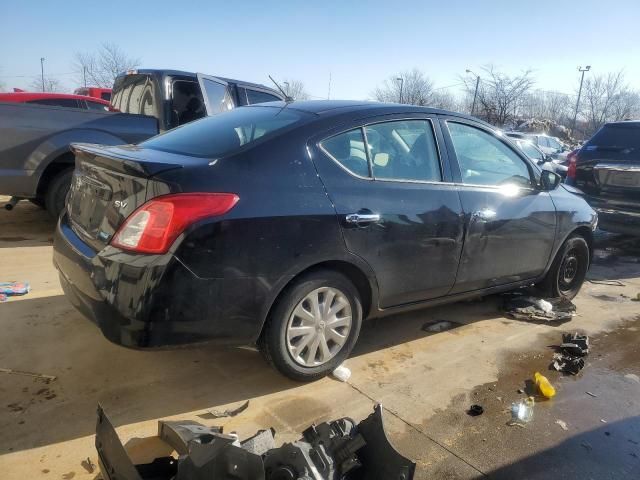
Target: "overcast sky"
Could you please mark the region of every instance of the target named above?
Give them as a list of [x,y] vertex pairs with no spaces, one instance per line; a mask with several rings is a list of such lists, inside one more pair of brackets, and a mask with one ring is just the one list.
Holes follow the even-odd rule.
[[28,86],[40,72],[40,57],[45,57],[45,74],[59,78],[69,90],[75,87],[72,65],[74,52],[94,50],[102,41],[116,43],[131,56],[142,59],[141,67],[184,69],[269,84],[268,75],[302,80],[312,96],[327,98],[331,74],[331,98],[360,99],[369,98],[373,89],[389,76],[415,67],[424,71],[439,88],[457,84],[467,68],[479,72],[482,65],[493,63],[506,73],[515,74],[527,69],[533,69],[537,88],[573,93],[579,81],[578,65],[592,65],[591,75],[624,69],[628,83],[640,90],[640,1],[459,1],[298,1],[152,1],[20,1],[0,0],[0,82],[7,88]]

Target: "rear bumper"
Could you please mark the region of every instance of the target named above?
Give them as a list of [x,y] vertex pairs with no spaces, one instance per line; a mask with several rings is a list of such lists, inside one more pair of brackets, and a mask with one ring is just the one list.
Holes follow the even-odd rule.
[[179,345],[213,340],[223,344],[246,344],[254,342],[259,335],[270,296],[272,282],[266,279],[249,277],[204,279],[197,276],[172,254],[160,255],[134,255],[109,246],[96,253],[77,236],[67,223],[66,213],[58,221],[54,242],[54,264],[59,272],[61,284],[66,296],[76,308],[99,327],[105,337],[115,343],[126,347],[143,348]]
[[610,232],[638,236],[640,236],[640,212],[632,212],[620,210],[616,210],[594,207],[598,214],[598,227],[602,230]]

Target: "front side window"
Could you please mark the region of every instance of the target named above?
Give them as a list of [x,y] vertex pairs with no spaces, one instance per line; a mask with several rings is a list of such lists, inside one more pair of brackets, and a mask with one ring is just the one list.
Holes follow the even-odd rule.
[[369,170],[363,134],[361,128],[358,128],[342,133],[324,140],[320,143],[321,147],[337,162],[352,173],[361,177],[369,177]]
[[101,103],[95,102],[88,100],[87,99],[86,104],[88,109],[91,110],[104,111],[108,111],[108,106]]
[[442,177],[438,153],[431,123],[425,120],[408,120],[381,123],[370,125],[365,128],[366,137],[374,178],[385,179],[423,181],[441,181]]
[[234,107],[230,97],[226,85],[204,78],[203,83],[210,110],[209,114],[212,115],[229,110]]
[[182,125],[206,116],[206,109],[200,86],[196,81],[179,80],[172,81],[172,124]]
[[544,160],[544,157],[541,151],[536,148],[531,142],[525,141],[518,141],[518,145],[528,157],[537,160]]
[[481,129],[467,125],[448,121],[448,128],[461,172],[463,183],[482,185],[498,185],[513,184],[530,187],[531,183],[530,173],[525,161],[504,143],[493,135]]

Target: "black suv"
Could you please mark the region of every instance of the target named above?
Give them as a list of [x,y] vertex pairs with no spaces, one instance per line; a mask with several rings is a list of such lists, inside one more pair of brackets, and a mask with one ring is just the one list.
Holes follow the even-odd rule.
[[288,376],[300,380],[314,379],[332,370],[346,358],[357,340],[362,319],[534,284],[547,295],[571,298],[579,292],[590,262],[595,212],[551,171],[542,171],[521,151],[486,124],[464,115],[419,107],[370,103],[314,101],[247,106],[194,122],[134,146],[110,147],[76,144],[76,167],[65,213],[61,216],[55,236],[54,257],[66,295],[77,308],[96,322],[109,340],[130,347],[153,347],[212,339],[229,344],[257,343],[269,361]]
[[625,234],[640,235],[640,121],[620,121],[606,124],[598,130],[570,160],[566,181],[585,192],[587,200],[599,215],[599,226],[602,230]]

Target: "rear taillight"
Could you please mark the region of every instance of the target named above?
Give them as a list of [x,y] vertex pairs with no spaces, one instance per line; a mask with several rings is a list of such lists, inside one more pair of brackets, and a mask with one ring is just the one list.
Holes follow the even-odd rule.
[[118,230],[111,241],[111,245],[121,249],[142,253],[159,254],[165,253],[181,233],[190,225],[205,218],[223,215],[232,209],[239,200],[238,195],[227,193],[184,193],[157,197],[147,202],[132,213]]
[[573,154],[568,157],[568,163],[567,178],[570,179],[574,180],[576,179],[577,163],[577,154]]

